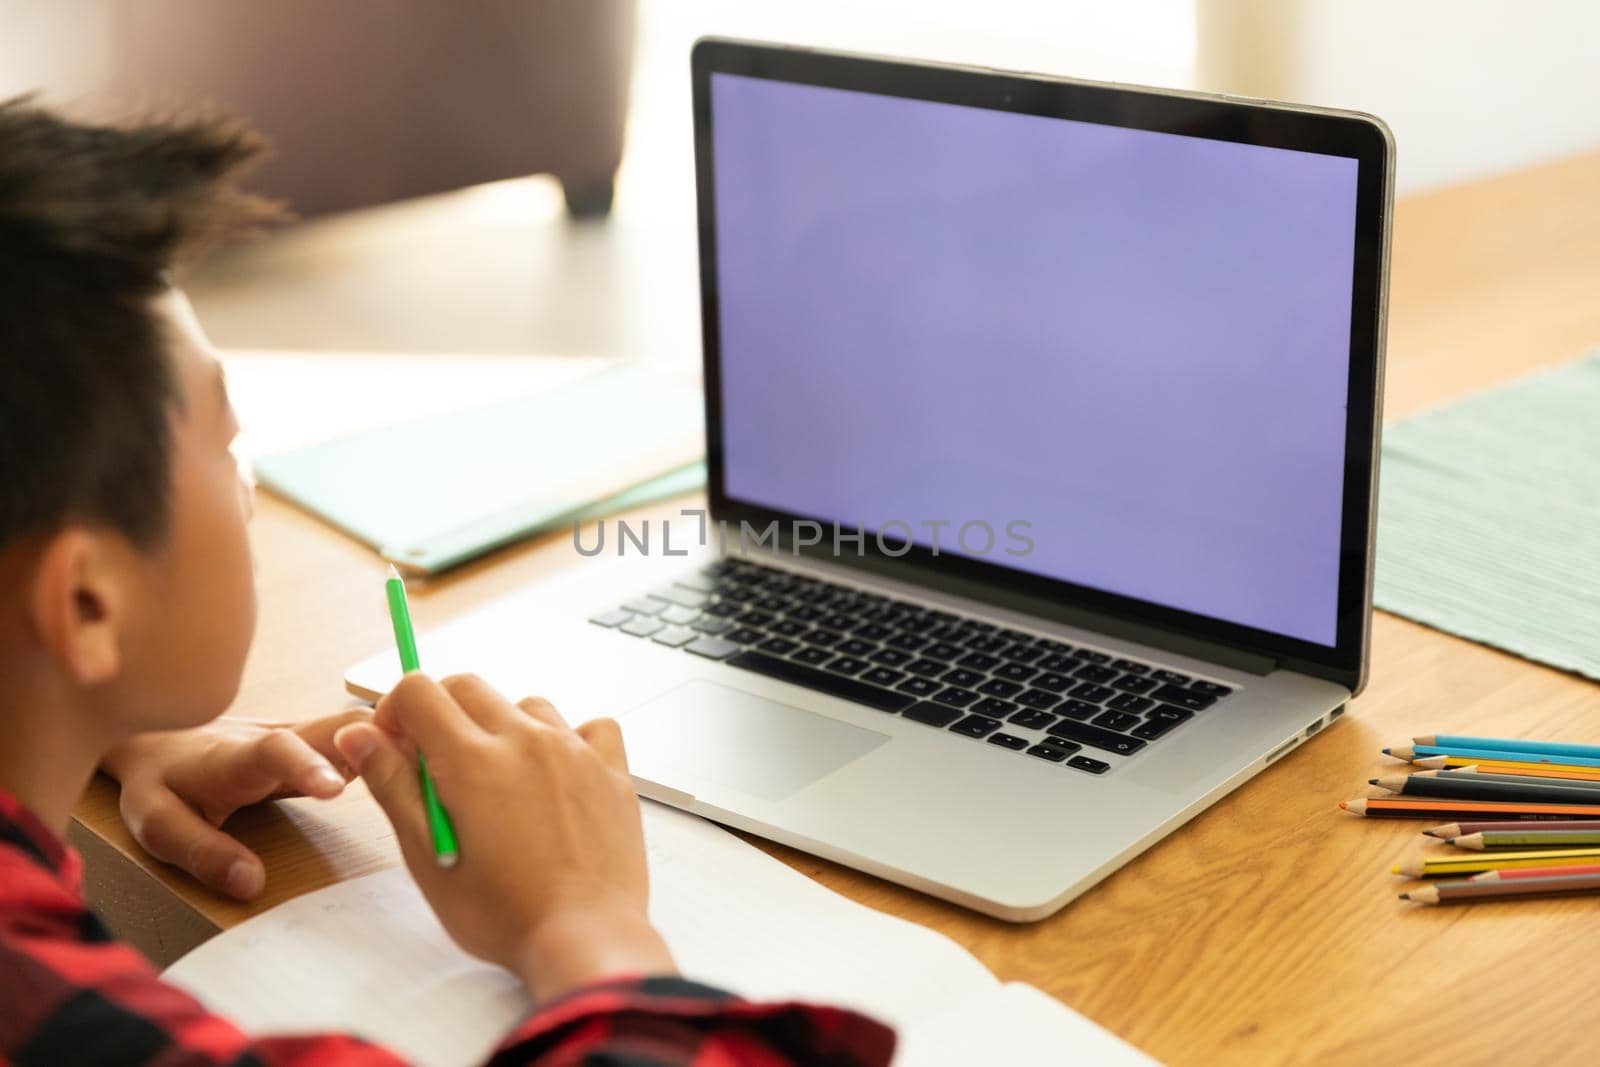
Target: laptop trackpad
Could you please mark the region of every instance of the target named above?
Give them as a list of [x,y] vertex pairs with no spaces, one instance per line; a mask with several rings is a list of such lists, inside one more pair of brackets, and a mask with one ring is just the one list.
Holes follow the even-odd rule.
[[638,706],[619,718],[633,774],[665,786],[693,792],[695,782],[704,781],[736,789],[753,796],[778,802],[887,742],[888,736],[709,681],[696,679]]

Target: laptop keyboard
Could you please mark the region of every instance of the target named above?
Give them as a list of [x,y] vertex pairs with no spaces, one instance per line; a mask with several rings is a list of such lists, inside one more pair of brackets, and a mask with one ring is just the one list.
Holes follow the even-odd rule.
[[1232,693],[1229,686],[1126,658],[742,559],[723,559],[677,578],[674,583],[590,618],[597,625],[903,717],[928,726],[1094,775],[1109,771],[1117,758],[1130,757]]

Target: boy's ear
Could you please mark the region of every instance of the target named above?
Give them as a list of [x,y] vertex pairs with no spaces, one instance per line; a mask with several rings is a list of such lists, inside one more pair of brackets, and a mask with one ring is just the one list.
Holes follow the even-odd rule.
[[44,544],[35,569],[28,602],[30,620],[40,640],[62,671],[81,687],[93,687],[114,679],[122,668],[121,629],[128,623],[124,616],[126,575],[119,566],[121,555],[105,533],[72,526],[61,529]]

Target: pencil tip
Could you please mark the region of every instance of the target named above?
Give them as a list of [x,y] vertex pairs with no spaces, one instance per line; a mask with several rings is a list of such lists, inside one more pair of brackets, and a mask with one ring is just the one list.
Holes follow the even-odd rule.
[[1379,778],[1368,779],[1368,783],[1375,786],[1380,784]]
[[1455,837],[1449,837],[1443,839],[1445,844],[1453,845],[1459,840]]
[[1387,755],[1392,755],[1391,749],[1387,747],[1381,749],[1381,753]]
[[1409,901],[1411,898],[1409,892],[1399,894],[1399,899]]
[[388,579],[395,580],[401,579],[400,573],[394,564],[391,563],[388,568]]

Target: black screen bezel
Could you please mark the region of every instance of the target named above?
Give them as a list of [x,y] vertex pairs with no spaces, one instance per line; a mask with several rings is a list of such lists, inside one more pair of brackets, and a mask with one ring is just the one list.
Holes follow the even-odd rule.
[[719,519],[765,525],[814,518],[740,501],[726,495],[722,428],[720,319],[717,286],[715,195],[710,80],[715,72],[1342,156],[1358,160],[1357,194],[1340,569],[1335,646],[1327,646],[953,554],[896,542],[881,554],[869,535],[865,560],[843,553],[836,561],[932,584],[942,575],[991,592],[997,604],[1023,596],[1035,604],[1041,599],[1262,658],[1359,689],[1364,680],[1368,652],[1372,557],[1372,508],[1374,499],[1392,145],[1382,125],[1369,117],[1236,100],[717,39],[703,39],[693,49],[692,64],[710,512]]

